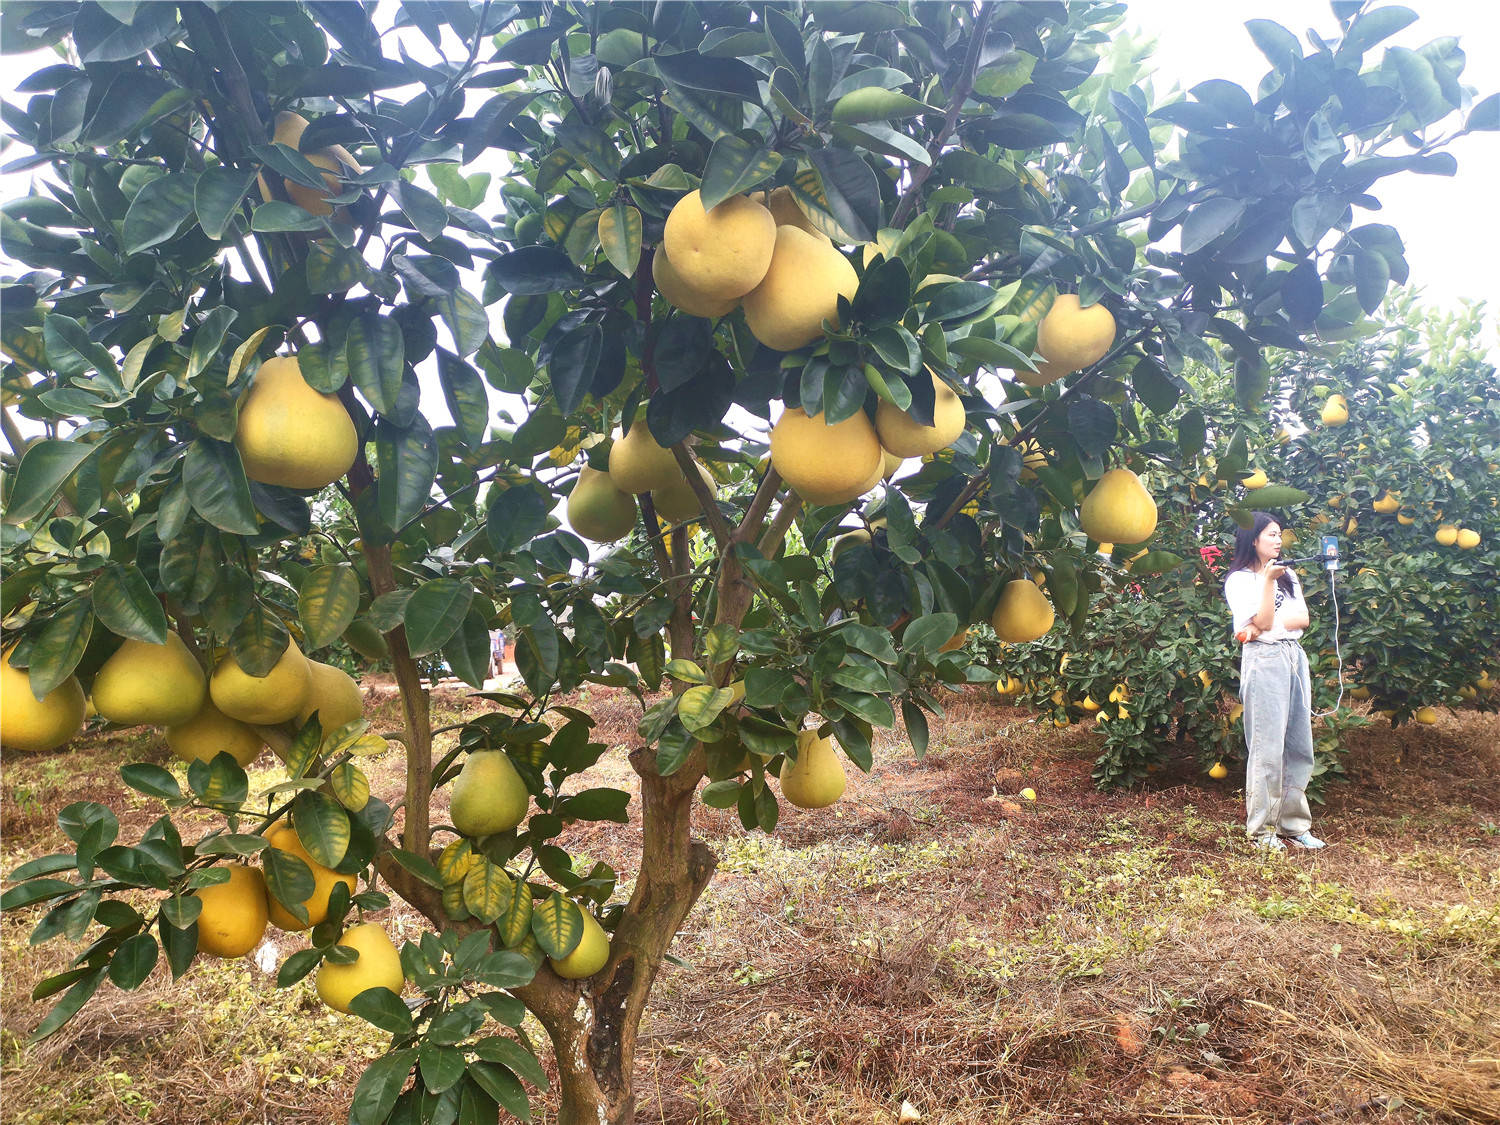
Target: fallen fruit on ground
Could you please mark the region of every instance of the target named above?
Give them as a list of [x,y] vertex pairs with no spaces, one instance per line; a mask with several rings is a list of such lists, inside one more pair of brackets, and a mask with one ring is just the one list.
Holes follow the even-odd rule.
[[339,964],[326,960],[319,967],[316,977],[316,989],[320,998],[333,1009],[347,1013],[352,999],[370,988],[384,987],[399,995],[404,985],[404,977],[398,952],[383,928],[373,923],[364,923],[348,928],[336,944],[353,949],[359,954],[358,959],[351,964]]
[[128,638],[103,665],[93,681],[91,696],[96,710],[104,718],[123,725],[148,724],[166,726],[185,722],[198,713],[205,697],[204,677],[201,667],[176,633],[168,633],[165,643],[156,644]]
[[1228,776],[1228,771],[1223,762],[1216,762],[1208,772],[1210,777],[1215,780],[1222,780]]
[[234,438],[248,477],[253,481],[305,491],[320,489],[340,478],[351,468],[358,452],[358,436],[353,421],[338,396],[317,391],[305,381],[297,358],[284,356],[267,359],[257,371],[241,403]]
[[1034,801],[1038,798],[1034,788],[1027,787],[1020,790],[1019,796],[1026,801]]
[[1414,715],[1415,721],[1423,725],[1433,725],[1437,723],[1438,719],[1438,715],[1436,709],[1430,706],[1424,706],[1417,709]]
[[235,958],[247,954],[259,944],[268,923],[268,906],[265,882],[260,870],[239,864],[227,864],[222,867],[229,872],[229,881],[206,887],[192,894],[203,903],[197,921],[198,952],[224,958]]
[[798,733],[797,761],[784,766],[780,777],[782,793],[786,800],[797,807],[807,809],[822,808],[834,804],[843,794],[848,782],[842,762],[833,746],[831,738],[820,738],[815,730],[803,730]]
[[463,835],[477,838],[510,830],[521,823],[529,807],[529,793],[506,753],[500,749],[471,752],[453,785],[450,814],[454,827]]
[[53,749],[65,743],[81,730],[85,718],[86,702],[82,687],[75,676],[70,676],[39,701],[31,691],[29,672],[9,664],[10,648],[0,656],[0,744],[6,749],[22,752],[39,752]]

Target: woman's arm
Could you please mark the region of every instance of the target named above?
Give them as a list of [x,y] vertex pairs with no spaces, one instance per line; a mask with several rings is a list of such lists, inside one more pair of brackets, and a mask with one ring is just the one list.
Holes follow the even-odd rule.
[[1288,630],[1304,630],[1310,625],[1310,614],[1301,589],[1300,583],[1294,579],[1294,598],[1284,602],[1282,613],[1282,627]]
[[1262,631],[1270,630],[1275,622],[1275,587],[1276,579],[1285,569],[1272,565],[1265,570],[1260,578],[1262,585],[1259,608],[1250,622]]

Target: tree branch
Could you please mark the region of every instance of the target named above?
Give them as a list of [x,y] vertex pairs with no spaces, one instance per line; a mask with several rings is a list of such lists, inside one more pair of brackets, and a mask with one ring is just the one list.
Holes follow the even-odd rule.
[[748,543],[753,541],[760,532],[770,508],[781,488],[783,482],[774,465],[769,465],[734,537],[734,541]]
[[774,556],[781,546],[786,534],[794,520],[802,508],[802,499],[794,493],[790,493],[784,500],[775,517],[757,546],[761,554],[767,558]]
[[723,550],[732,542],[733,532],[719,510],[714,493],[703,480],[698,469],[699,464],[684,443],[678,443],[672,447],[672,451],[690,487],[698,501],[719,550]]

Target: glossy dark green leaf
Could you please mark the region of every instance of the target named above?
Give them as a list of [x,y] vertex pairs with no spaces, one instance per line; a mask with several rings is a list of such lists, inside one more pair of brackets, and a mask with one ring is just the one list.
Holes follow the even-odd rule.
[[603,351],[603,329],[598,323],[589,323],[564,334],[548,359],[547,372],[561,412],[570,416],[578,407],[591,385]]
[[411,1031],[413,1025],[410,1011],[397,994],[385,987],[373,987],[360,992],[349,1002],[349,1013],[365,1020],[381,1030],[397,1035],[402,1035]]
[[129,991],[139,987],[151,973],[159,959],[159,947],[155,937],[148,933],[141,933],[125,939],[116,950],[109,964],[109,975],[112,982],[121,989]]
[[904,725],[916,756],[920,758],[924,757],[929,743],[929,728],[926,715],[918,705],[908,699],[902,701],[902,712]]
[[700,191],[703,208],[710,210],[728,198],[752,188],[773,176],[781,163],[780,155],[760,144],[754,143],[736,135],[727,135],[714,142],[704,169]]
[[238,451],[231,443],[200,437],[189,448],[183,462],[183,485],[192,508],[207,522],[223,531],[238,535],[254,535],[259,529],[255,506],[251,498],[249,484]]
[[397,531],[418,515],[429,501],[437,470],[437,451],[430,427],[419,414],[408,428],[400,429],[383,419],[376,429],[377,493],[378,508],[382,522],[392,531]]
[[489,421],[489,401],[483,380],[472,367],[445,349],[439,348],[437,352],[439,379],[447,406],[465,444],[476,447],[483,441]]
[[441,298],[437,301],[441,318],[450,331],[460,355],[469,356],[478,351],[488,340],[489,324],[488,315],[478,298],[464,289],[459,289],[445,298]]
[[759,83],[763,78],[755,69],[738,59],[706,58],[694,50],[673,54],[660,54],[653,57],[656,68],[669,83],[692,90],[725,95],[744,101],[760,103]]
[[1233,227],[1246,211],[1246,200],[1223,197],[1216,197],[1198,205],[1191,210],[1182,225],[1181,238],[1181,249],[1184,254],[1193,254],[1203,250]]
[[1087,396],[1071,396],[1068,405],[1067,415],[1069,429],[1080,449],[1093,456],[1101,456],[1112,446],[1117,430],[1118,422],[1113,408],[1101,400]]
[[67,680],[83,656],[92,634],[94,612],[90,596],[84,595],[72,600],[54,613],[34,642],[29,653],[29,682],[31,693],[39,699]]
[[491,652],[489,631],[483,614],[478,611],[477,606],[471,606],[459,628],[443,645],[443,655],[446,662],[455,675],[475,688],[482,688],[489,673]]
[[532,488],[517,484],[496,494],[491,501],[486,523],[488,537],[493,548],[499,554],[509,553],[525,545],[545,529],[549,510],[547,502]]
[[459,628],[468,612],[474,597],[474,588],[466,581],[450,578],[441,578],[428,581],[417,588],[406,603],[404,621],[409,648],[413,656],[423,656],[439,650]]
[[421,235],[427,239],[434,239],[444,232],[448,223],[448,213],[441,201],[430,192],[411,182],[398,178],[396,182],[396,199],[402,211]]
[[255,207],[252,213],[251,224],[252,231],[259,233],[300,232],[322,232],[325,228],[323,220],[296,204],[272,199]]
[[493,260],[486,270],[486,280],[492,279],[507,292],[518,295],[543,294],[578,288],[584,283],[585,277],[562,251],[547,246],[530,246],[511,251]]
[[241,203],[255,182],[256,175],[254,171],[239,170],[220,165],[206,170],[199,176],[194,187],[194,209],[200,226],[210,238],[221,239],[230,228]]
[[351,1104],[349,1118],[351,1125],[384,1125],[388,1118],[410,1075],[418,1053],[410,1048],[391,1052],[376,1059],[366,1070],[357,1084]]
[[370,270],[356,249],[349,247],[342,247],[330,240],[318,240],[308,249],[305,267],[308,292],[316,294],[344,293],[359,284],[372,284]]
[[1183,391],[1161,364],[1151,357],[1140,357],[1131,370],[1131,381],[1133,390],[1142,403],[1155,414],[1164,414],[1174,408]]
[[303,949],[292,953],[280,967],[277,974],[276,984],[277,988],[287,988],[299,981],[320,964],[323,957],[322,951],[315,949]]
[[265,677],[279,660],[290,642],[290,634],[280,618],[263,603],[257,602],[250,609],[231,634],[229,642],[230,653],[238,666],[248,675],[254,677]]
[[[821,189],[817,204],[830,213],[837,224],[853,242],[867,242],[874,239],[876,231],[883,225],[880,192],[874,172],[866,162],[855,153],[842,149],[825,148],[812,151],[809,157]],[[798,187],[803,188],[803,180],[799,174]]]
[[56,1032],[77,1014],[97,990],[105,975],[105,965],[90,970],[68,989],[61,1000],[52,1008],[28,1038],[29,1043],[36,1043]]
[[183,226],[195,217],[195,190],[196,176],[185,173],[170,173],[148,183],[138,192],[125,215],[123,227],[123,248],[127,254],[139,253],[175,238]]
[[358,612],[360,593],[359,580],[351,566],[342,563],[317,568],[307,574],[300,587],[298,601],[298,616],[303,626],[306,651],[312,651],[330,644],[344,634]]
[[154,644],[164,644],[169,629],[164,609],[143,573],[135,565],[115,563],[106,567],[95,580],[91,594],[96,617],[107,628],[118,635]]
[[395,409],[402,382],[405,360],[404,341],[400,327],[391,319],[376,314],[359,317],[349,328],[346,345],[346,354],[350,377],[358,389],[377,411],[387,415]]
[[42,512],[53,500],[67,481],[98,446],[60,439],[42,439],[27,447],[17,468],[4,515],[5,522],[14,524],[26,522]]

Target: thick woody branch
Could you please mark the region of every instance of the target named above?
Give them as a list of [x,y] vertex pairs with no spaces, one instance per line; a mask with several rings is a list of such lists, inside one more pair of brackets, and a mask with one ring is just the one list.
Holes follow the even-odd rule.
[[784,482],[773,465],[768,467],[737,531],[734,537],[735,542],[752,543],[761,530],[774,500]]
[[682,442],[671,447],[680,467],[704,514],[705,520],[721,552],[730,542],[734,534],[719,509],[713,492],[700,475],[698,463],[688,448]]
[[802,499],[793,492],[787,496],[758,545],[759,552],[766,558],[774,556],[780,549],[786,534],[802,507]]

